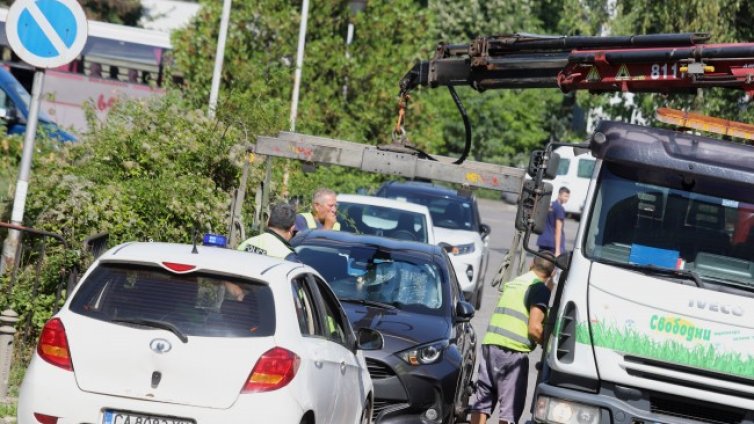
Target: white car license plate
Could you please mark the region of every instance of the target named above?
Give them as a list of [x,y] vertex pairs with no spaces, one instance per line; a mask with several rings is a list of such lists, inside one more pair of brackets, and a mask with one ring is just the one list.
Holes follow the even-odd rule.
[[161,416],[157,416],[133,412],[108,410],[104,412],[103,424],[195,424],[194,420],[184,418]]

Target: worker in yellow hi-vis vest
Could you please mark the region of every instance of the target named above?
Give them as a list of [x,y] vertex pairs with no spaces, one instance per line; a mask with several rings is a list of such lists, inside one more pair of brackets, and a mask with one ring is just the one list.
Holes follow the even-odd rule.
[[291,246],[289,242],[294,232],[294,222],[296,215],[295,209],[290,205],[286,203],[280,203],[271,206],[270,211],[270,215],[267,226],[267,230],[263,233],[248,239],[240,244],[237,249],[289,260],[297,262],[300,262],[294,250]]
[[484,424],[499,403],[499,423],[517,423],[523,412],[527,393],[529,362],[528,355],[538,344],[542,344],[543,332],[543,324],[548,307],[551,287],[550,280],[554,273],[554,257],[548,252],[544,252],[550,260],[536,256],[528,272],[504,284],[498,304],[491,318],[482,343],[482,359],[479,366],[477,385],[470,400],[471,424]]
[[324,188],[320,188],[314,192],[312,199],[312,212],[297,214],[295,223],[296,231],[303,231],[309,229],[319,229],[340,230],[340,225],[337,221],[337,208],[336,193],[330,189]]

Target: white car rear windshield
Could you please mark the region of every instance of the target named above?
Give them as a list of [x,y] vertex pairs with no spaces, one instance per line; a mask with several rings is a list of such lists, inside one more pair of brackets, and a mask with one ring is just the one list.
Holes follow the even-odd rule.
[[201,273],[175,274],[159,268],[102,264],[88,276],[72,301],[70,309],[74,312],[96,319],[116,324],[140,327],[161,326],[172,326],[185,336],[230,337],[264,337],[273,335],[275,331],[275,312],[272,292],[268,286],[248,280]]
[[425,215],[416,212],[379,206],[339,202],[338,209],[338,220],[341,224],[341,230],[360,234],[375,235],[411,241],[427,243],[427,224]]

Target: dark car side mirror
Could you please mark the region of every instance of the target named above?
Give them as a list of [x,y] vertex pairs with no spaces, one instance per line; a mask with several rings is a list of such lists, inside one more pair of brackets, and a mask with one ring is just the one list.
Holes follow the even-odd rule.
[[475,310],[474,306],[470,303],[464,300],[459,300],[456,306],[456,322],[467,322],[471,320],[474,316]]
[[490,235],[491,231],[491,227],[487,224],[482,223],[481,225],[480,223],[480,232],[479,230],[482,239],[484,240],[485,239]]
[[379,350],[383,348],[384,343],[384,339],[382,334],[378,331],[368,328],[361,328],[357,331],[356,338],[356,348],[362,350],[368,351],[375,350]]

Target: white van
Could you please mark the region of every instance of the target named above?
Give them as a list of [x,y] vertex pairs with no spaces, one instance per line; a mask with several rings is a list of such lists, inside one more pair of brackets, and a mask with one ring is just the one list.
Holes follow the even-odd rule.
[[[572,147],[568,146],[560,146],[553,151],[559,155],[560,159],[556,177],[551,181],[553,188],[552,200],[555,200],[558,192],[561,187],[567,187],[570,191],[570,197],[568,202],[564,206],[565,211],[577,220],[584,208],[589,184],[596,162],[594,157],[589,153],[575,155]],[[513,204],[518,201],[518,193],[513,193],[503,192],[501,198],[505,202]],[[531,179],[527,174],[524,178]]]
[[560,146],[553,151],[558,154],[560,158],[556,177],[551,181],[553,188],[553,200],[557,197],[557,193],[561,187],[567,187],[570,191],[570,197],[568,202],[564,206],[565,212],[575,217],[580,216],[584,207],[590,180],[592,176],[596,161],[594,157],[589,153],[574,155],[574,151],[572,147],[568,146]]

